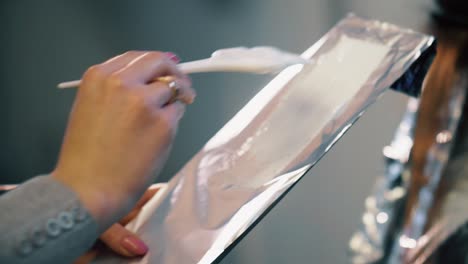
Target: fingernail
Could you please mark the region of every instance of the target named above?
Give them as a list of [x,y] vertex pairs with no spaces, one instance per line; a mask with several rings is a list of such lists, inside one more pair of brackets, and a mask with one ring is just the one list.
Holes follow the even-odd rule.
[[139,239],[135,237],[130,236],[125,238],[124,238],[122,242],[122,246],[128,251],[136,255],[143,255],[147,253],[148,249],[147,245],[142,241]]
[[196,94],[193,95],[188,98],[188,104],[193,104],[194,100],[195,102]]
[[171,60],[176,63],[179,63],[181,61],[179,57],[175,53],[171,52],[165,52],[166,56]]

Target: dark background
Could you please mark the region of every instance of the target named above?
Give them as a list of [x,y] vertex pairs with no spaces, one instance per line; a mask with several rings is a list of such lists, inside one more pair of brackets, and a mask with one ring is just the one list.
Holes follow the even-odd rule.
[[[55,85],[59,82],[79,78],[86,68],[127,50],[162,50],[175,52],[185,61],[207,57],[214,49],[237,46],[271,45],[299,53],[306,49],[348,12],[392,22],[406,27],[419,28],[425,23],[430,0],[287,0],[262,0],[126,1],[122,0],[80,1],[40,1],[2,0],[0,6],[0,183],[19,183],[36,175],[49,172],[54,168],[69,111],[75,94],[74,90],[56,90]],[[381,147],[389,141],[403,111],[406,97],[389,92],[351,131],[320,164],[311,171],[306,177],[222,263],[344,263],[346,259],[347,241],[359,223],[364,200],[381,168]],[[268,81],[269,77],[240,74],[201,74],[192,76],[198,95],[196,103],[189,107],[181,127],[171,158],[159,180],[166,181],[225,123]]]

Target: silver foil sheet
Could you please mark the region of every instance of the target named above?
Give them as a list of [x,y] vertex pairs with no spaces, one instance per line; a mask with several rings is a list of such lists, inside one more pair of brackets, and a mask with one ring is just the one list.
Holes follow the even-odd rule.
[[434,38],[385,23],[349,15],[335,26],[315,44],[301,55],[311,61],[305,65],[293,65],[281,72],[243,107],[172,179],[165,190],[161,192],[148,203],[137,218],[126,227],[141,236],[151,249],[144,258],[135,260],[121,259],[113,255],[101,255],[95,263],[156,263],[160,264],[211,263],[219,261],[239,238],[245,234],[332,147],[373,102],[390,86],[397,89],[410,90],[415,86],[420,86],[433,54]]

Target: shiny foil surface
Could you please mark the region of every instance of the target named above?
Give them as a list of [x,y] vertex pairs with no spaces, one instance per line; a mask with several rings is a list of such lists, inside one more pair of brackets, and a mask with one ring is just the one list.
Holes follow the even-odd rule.
[[165,190],[161,192],[148,203],[137,218],[126,227],[134,231],[151,247],[148,253],[143,259],[130,260],[111,255],[100,256],[95,263],[154,263],[163,264],[212,263],[220,260],[234,242],[242,235],[280,198],[319,161],[365,111],[388,88],[392,86],[397,89],[409,89],[413,86],[420,85],[432,58],[434,42],[433,37],[373,20],[368,20],[349,14],[315,44],[301,55],[311,63],[290,66],[278,75],[243,107],[172,179]]

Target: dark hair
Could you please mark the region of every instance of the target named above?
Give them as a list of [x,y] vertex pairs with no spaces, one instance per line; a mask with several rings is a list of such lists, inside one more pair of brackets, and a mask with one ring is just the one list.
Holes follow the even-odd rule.
[[432,13],[432,17],[435,22],[446,26],[461,27],[468,27],[468,1],[464,0],[435,0],[436,4],[436,8]]
[[460,51],[456,63],[457,68],[462,69],[466,69],[468,65],[468,0],[434,0],[436,7],[431,13],[431,28],[432,32],[439,40],[439,42],[446,42],[443,44],[450,46],[455,46]]

